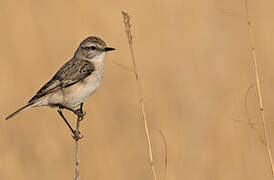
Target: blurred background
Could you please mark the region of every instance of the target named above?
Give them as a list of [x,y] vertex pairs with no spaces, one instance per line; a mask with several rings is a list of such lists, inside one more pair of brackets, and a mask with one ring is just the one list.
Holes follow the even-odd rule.
[[[252,88],[248,95],[248,112],[251,119],[255,123],[258,134],[247,124],[241,122],[248,122],[244,105],[244,97],[248,88],[255,80],[253,64],[247,25],[244,16],[244,0],[199,0],[191,1],[181,0],[157,1],[133,0],[102,1],[26,0],[21,1],[7,0],[0,0],[0,90],[1,94],[0,139],[0,179],[42,180],[51,179],[72,179],[74,172],[74,142],[67,127],[54,108],[45,107],[35,108],[24,112],[8,121],[3,120],[6,116],[25,104],[54,74],[71,57],[81,41],[88,36],[93,35],[101,37],[108,45],[117,49],[106,56],[104,80],[96,93],[85,103],[84,108],[87,113],[86,118],[81,123],[81,131],[85,136],[80,142],[80,167],[81,179],[144,180],[153,180],[149,159],[143,122],[139,112],[137,87],[133,74],[112,62],[116,62],[132,68],[128,45],[122,21],[121,11],[127,11],[132,17],[132,29],[134,37],[134,48],[138,67],[142,76],[145,98],[145,103],[151,135],[156,168],[159,180],[163,173],[164,149],[159,130],[164,134],[168,148],[168,163],[166,179],[170,180],[187,179],[203,180],[258,179],[272,179],[266,151],[258,136],[263,136],[262,125],[259,118],[256,88]],[[274,88],[273,57],[274,35],[273,10],[274,2],[269,0],[258,1],[249,0],[249,12],[253,27],[253,32],[263,90],[264,107],[269,133],[270,145],[274,152],[273,136],[274,132],[274,100],[272,95]],[[66,111],[71,123],[75,124],[75,116]]]

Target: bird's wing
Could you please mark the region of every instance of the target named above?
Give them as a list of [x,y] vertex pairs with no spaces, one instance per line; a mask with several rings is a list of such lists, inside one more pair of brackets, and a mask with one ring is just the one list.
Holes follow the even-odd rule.
[[31,102],[44,96],[52,93],[60,89],[62,89],[70,86],[82,80],[88,76],[92,74],[92,73],[95,69],[94,65],[90,62],[85,60],[73,60],[69,61],[60,68],[50,81],[45,84],[36,94],[28,101]]

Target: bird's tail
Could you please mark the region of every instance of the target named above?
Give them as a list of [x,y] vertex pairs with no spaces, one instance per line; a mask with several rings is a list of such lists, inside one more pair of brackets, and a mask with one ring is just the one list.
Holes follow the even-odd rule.
[[5,120],[7,120],[13,117],[24,110],[25,110],[35,105],[33,102],[31,102],[26,105],[22,107],[10,115],[5,118]]

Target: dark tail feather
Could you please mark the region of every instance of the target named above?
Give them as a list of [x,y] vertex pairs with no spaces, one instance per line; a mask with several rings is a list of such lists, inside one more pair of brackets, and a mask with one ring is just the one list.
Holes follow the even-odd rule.
[[10,115],[5,118],[5,120],[7,120],[13,117],[22,111],[27,109],[31,107],[34,103],[28,103],[28,104],[19,109]]

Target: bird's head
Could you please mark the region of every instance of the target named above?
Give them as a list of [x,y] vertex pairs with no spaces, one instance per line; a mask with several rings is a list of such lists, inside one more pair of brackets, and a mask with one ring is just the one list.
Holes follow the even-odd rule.
[[109,47],[107,47],[105,42],[101,39],[99,37],[91,36],[89,37],[88,37],[80,43],[79,47],[76,52],[75,55],[76,58],[87,59],[85,60],[94,61],[102,61],[106,52],[111,51],[116,49]]

